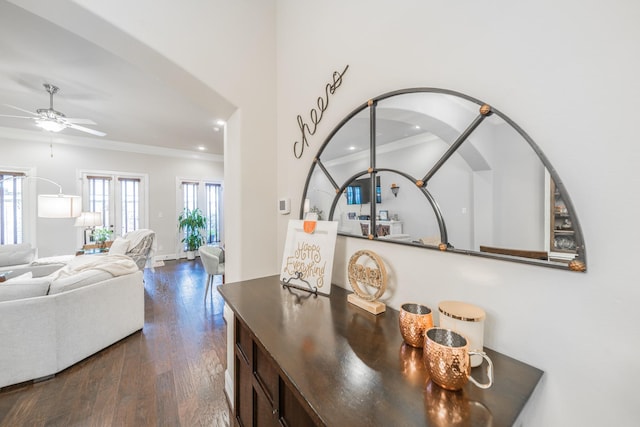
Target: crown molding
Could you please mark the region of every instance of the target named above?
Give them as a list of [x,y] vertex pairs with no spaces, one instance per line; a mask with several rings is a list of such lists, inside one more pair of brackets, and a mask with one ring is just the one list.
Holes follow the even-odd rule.
[[62,144],[87,148],[125,152],[167,157],[203,160],[209,161],[220,162],[224,162],[224,156],[219,154],[213,154],[175,149],[165,147],[131,143],[100,138],[72,136],[60,133],[53,133],[46,131],[31,131],[13,128],[0,127],[0,138],[22,141],[51,143]]

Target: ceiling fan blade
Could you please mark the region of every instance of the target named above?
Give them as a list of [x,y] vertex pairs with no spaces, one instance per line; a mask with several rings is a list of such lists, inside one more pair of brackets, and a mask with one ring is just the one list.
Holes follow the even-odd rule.
[[26,110],[16,106],[8,104],[3,104],[6,106],[29,114],[36,117],[40,117],[39,116],[38,114],[31,111]]
[[90,119],[70,118],[65,118],[61,119],[71,124],[77,124],[92,125],[96,125],[97,123]]
[[36,119],[35,117],[19,116],[12,115],[8,115],[0,114],[0,117],[16,118],[27,119]]
[[67,125],[67,127],[84,132],[89,133],[96,136],[104,136],[107,134],[106,133],[88,128],[81,126],[76,125],[72,123]]

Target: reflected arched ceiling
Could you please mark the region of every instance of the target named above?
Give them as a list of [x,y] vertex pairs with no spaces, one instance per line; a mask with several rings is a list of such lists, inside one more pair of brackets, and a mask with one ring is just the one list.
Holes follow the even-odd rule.
[[[384,107],[379,105],[376,111],[376,144],[378,151],[389,151],[404,148],[408,145],[437,138],[450,146],[467,125],[461,122],[458,129],[441,117],[443,109],[424,110],[420,111],[397,107],[389,107],[385,103]],[[326,147],[322,155],[324,162],[337,161],[343,157],[368,152],[370,140],[361,137],[369,133],[370,121],[368,115],[356,117],[349,121],[349,125],[340,130],[333,138],[334,142]],[[490,165],[473,144],[467,144],[460,147],[458,152],[473,171],[490,170]],[[442,97],[442,101],[449,99]]]

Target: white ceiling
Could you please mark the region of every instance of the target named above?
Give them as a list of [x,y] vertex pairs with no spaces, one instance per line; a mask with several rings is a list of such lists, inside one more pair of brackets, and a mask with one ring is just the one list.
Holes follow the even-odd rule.
[[[49,107],[49,96],[43,88],[43,82],[59,86],[60,90],[54,97],[54,108],[68,117],[90,119],[97,124],[85,126],[108,133],[105,137],[97,137],[72,129],[66,129],[56,135],[57,139],[96,138],[107,148],[112,142],[134,144],[183,150],[212,155],[222,155],[224,128],[216,125],[217,120],[227,118],[228,111],[218,111],[200,106],[160,79],[82,38],[16,6],[0,0],[0,114],[13,115],[28,115],[4,105],[9,104],[31,111]],[[0,128],[11,128],[41,132],[33,120],[0,117]]]

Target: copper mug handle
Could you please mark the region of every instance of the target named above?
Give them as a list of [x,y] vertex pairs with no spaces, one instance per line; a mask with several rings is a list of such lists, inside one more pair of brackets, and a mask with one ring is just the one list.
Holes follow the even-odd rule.
[[472,355],[479,355],[483,358],[488,362],[487,375],[489,379],[489,383],[480,383],[469,374],[468,377],[471,382],[478,387],[482,389],[487,389],[491,387],[493,383],[493,364],[491,360],[488,355],[484,352],[474,351],[468,351],[469,357]]

